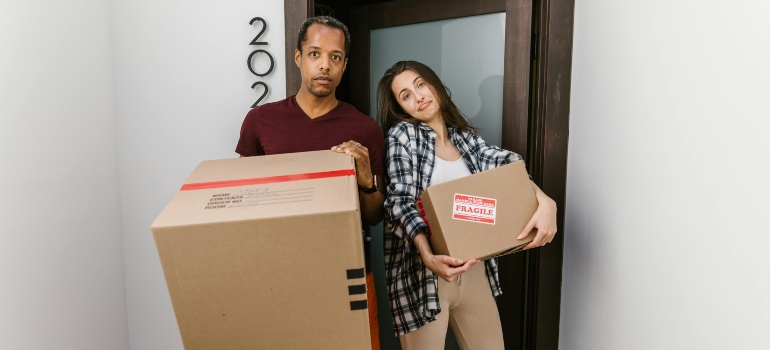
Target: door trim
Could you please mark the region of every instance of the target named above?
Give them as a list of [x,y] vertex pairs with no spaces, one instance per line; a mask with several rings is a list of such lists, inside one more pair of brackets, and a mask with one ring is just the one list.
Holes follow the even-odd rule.
[[532,120],[530,127],[530,154],[529,169],[535,183],[557,203],[558,210],[557,221],[559,232],[552,242],[544,247],[527,252],[529,261],[528,268],[529,282],[527,286],[528,306],[526,337],[527,349],[558,349],[564,235],[569,233],[564,230],[570,102],[574,15],[574,0],[538,0],[535,9],[535,29],[537,41],[536,59],[533,65],[533,79]]
[[314,11],[314,0],[284,0],[285,40],[285,56],[286,78],[286,97],[297,94],[301,85],[301,77],[300,72],[294,61],[294,53],[297,44],[296,41],[300,26],[304,23],[306,19],[312,16]]

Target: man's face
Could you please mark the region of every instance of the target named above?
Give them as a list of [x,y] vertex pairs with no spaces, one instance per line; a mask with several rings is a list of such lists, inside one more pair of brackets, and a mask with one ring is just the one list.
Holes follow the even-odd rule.
[[302,52],[295,50],[295,62],[300,69],[303,87],[316,97],[326,97],[333,94],[340,81],[342,75],[346,67],[347,61],[344,51],[344,33],[338,29],[319,24],[312,24],[307,30],[307,39],[302,46]]

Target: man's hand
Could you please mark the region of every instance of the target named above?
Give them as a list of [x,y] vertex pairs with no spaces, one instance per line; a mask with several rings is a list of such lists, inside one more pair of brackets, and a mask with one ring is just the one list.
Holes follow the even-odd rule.
[[371,170],[369,156],[368,148],[357,142],[352,140],[351,140],[332,147],[331,150],[336,152],[350,155],[354,157],[355,161],[355,167],[358,184],[365,188],[370,188],[374,186],[373,177]]
[[529,222],[517,239],[521,239],[527,236],[533,228],[537,228],[538,232],[533,241],[524,247],[524,249],[529,249],[543,246],[552,241],[557,231],[557,221],[556,217],[557,209],[556,203],[552,199],[546,195],[533,183],[536,192],[536,196],[539,204],[538,208]]
[[[352,140],[330,148],[332,151],[347,154],[354,157],[357,182],[362,188],[373,188],[375,181],[372,172],[370,163],[369,152],[367,148],[358,142]],[[380,222],[384,215],[384,209],[383,205],[385,196],[381,187],[379,190],[369,194],[359,191],[359,199],[364,220],[368,225],[373,226]],[[381,179],[382,174],[376,174]]]
[[456,277],[465,272],[474,265],[479,262],[479,260],[471,259],[465,262],[459,259],[444,255],[433,255],[427,238],[425,234],[421,232],[415,236],[414,241],[415,246],[418,248],[423,262],[427,268],[447,282],[452,282]]

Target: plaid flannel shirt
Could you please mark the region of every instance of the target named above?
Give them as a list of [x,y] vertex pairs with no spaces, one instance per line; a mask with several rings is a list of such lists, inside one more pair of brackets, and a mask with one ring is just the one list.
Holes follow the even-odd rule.
[[[438,276],[425,267],[418,250],[413,245],[413,240],[418,232],[428,227],[415,207],[416,200],[429,185],[434,166],[436,133],[423,122],[417,125],[401,122],[389,130],[386,139],[388,185],[387,190],[384,241],[385,268],[387,285],[396,336],[411,332],[435,320],[440,308],[438,297]],[[487,144],[480,136],[449,127],[448,135],[473,174],[523,159],[518,154]],[[487,275],[493,295],[497,296],[502,293],[499,282],[497,258],[485,261]]]

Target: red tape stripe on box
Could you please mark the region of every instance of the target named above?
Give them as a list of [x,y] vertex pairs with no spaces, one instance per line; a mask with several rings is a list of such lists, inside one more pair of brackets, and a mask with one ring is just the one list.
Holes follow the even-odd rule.
[[186,184],[181,187],[180,191],[196,190],[218,188],[243,186],[264,184],[305,180],[347,176],[355,176],[355,170],[351,169],[347,169],[345,170],[341,170],[309,173],[289,175],[244,179],[194,183]]

